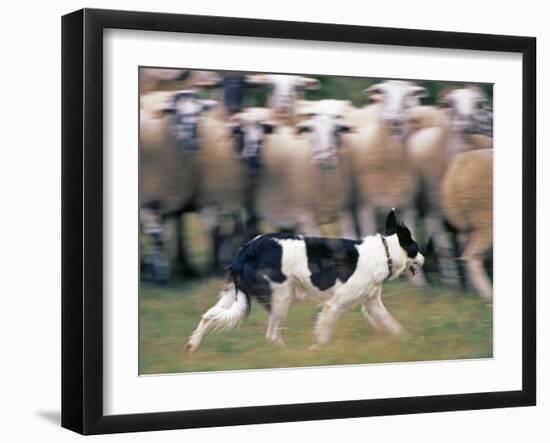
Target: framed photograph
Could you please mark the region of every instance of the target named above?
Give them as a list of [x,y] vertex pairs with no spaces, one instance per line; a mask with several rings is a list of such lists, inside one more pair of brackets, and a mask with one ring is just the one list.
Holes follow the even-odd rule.
[[535,405],[536,399],[536,148],[536,38],[234,18],[84,9],[62,17],[62,223],[62,426],[83,434],[94,434]]

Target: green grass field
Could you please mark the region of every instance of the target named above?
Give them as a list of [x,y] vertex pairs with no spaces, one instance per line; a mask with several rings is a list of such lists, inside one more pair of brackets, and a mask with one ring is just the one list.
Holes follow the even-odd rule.
[[149,374],[313,366],[455,359],[492,357],[492,302],[483,301],[473,293],[453,293],[444,289],[417,290],[404,278],[384,286],[383,299],[388,309],[407,331],[403,337],[395,338],[383,335],[370,328],[357,306],[344,313],[338,322],[333,341],[324,349],[312,352],[307,350],[313,342],[313,328],[318,308],[313,302],[294,302],[283,333],[287,346],[283,348],[268,344],[264,338],[267,321],[267,311],[253,300],[251,313],[236,330],[207,335],[198,351],[190,356],[183,352],[184,345],[205,311],[215,303],[222,281],[220,277],[187,282],[177,281],[164,288],[142,283],[140,291],[140,374]]

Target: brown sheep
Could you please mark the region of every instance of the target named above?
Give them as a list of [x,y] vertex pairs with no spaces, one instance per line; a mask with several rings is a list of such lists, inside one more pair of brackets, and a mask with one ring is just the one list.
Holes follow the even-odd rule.
[[[483,122],[480,115],[487,110],[487,97],[480,89],[474,86],[444,90],[439,99],[438,106],[418,106],[411,109],[409,116],[409,125],[411,132],[407,141],[407,150],[411,161],[423,186],[425,201],[427,203],[425,220],[438,256],[438,265],[444,282],[456,285],[459,281],[458,270],[453,260],[454,254],[451,240],[444,226],[441,205],[441,181],[448,166],[459,153],[482,148],[492,148],[492,138],[485,128],[485,123],[492,127],[492,113],[488,114],[490,122]],[[480,131],[485,133],[475,133]]]
[[460,154],[453,160],[446,173],[441,184],[442,194],[442,208],[447,219],[460,231],[467,234],[468,238],[462,257],[466,264],[469,279],[481,297],[492,297],[492,285],[483,267],[483,259],[493,245],[493,149],[471,151]]

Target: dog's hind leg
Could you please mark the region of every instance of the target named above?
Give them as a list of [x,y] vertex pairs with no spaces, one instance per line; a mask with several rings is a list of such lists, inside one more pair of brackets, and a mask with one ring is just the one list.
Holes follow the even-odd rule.
[[271,283],[271,297],[270,312],[267,330],[266,333],[266,339],[270,342],[279,345],[285,345],[282,335],[281,330],[287,317],[288,311],[293,299],[293,292],[290,284],[287,280],[287,282],[280,284]]
[[381,295],[382,288],[379,287],[373,290],[373,291],[363,303],[363,308],[368,314],[366,316],[370,324],[377,329],[386,331],[393,335],[399,335],[403,330],[399,323],[387,310],[382,302]]

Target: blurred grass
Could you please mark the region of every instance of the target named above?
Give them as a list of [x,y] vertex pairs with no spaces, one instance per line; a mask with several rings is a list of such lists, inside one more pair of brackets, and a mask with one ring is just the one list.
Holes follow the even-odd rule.
[[[318,308],[313,301],[293,302],[283,333],[287,346],[283,348],[268,344],[264,338],[268,315],[264,308],[253,300],[251,313],[240,326],[232,331],[208,334],[197,352],[191,355],[185,354],[183,348],[188,338],[197,325],[202,314],[215,303],[223,282],[220,276],[189,281],[174,279],[169,285],[161,287],[143,282],[140,287],[139,308],[140,334],[140,374],[149,374],[332,365],[479,358],[492,357],[492,303],[482,300],[473,292],[455,293],[441,286],[419,291],[404,278],[384,285],[383,300],[388,309],[407,331],[406,336],[395,338],[379,333],[369,327],[358,306],[346,311],[338,321],[333,340],[327,347],[315,353],[307,350],[314,341],[313,330]],[[198,215],[191,214],[186,217],[186,238],[190,258],[201,271],[208,270],[210,242]],[[325,225],[323,235],[336,235],[336,225]],[[269,225],[262,225],[262,232],[273,231]]]
[[318,308],[313,302],[296,302],[292,305],[283,335],[288,345],[283,349],[267,343],[264,338],[268,314],[259,304],[254,302],[249,317],[235,330],[207,335],[198,351],[191,355],[183,353],[183,347],[205,311],[215,303],[222,282],[222,278],[210,278],[191,282],[177,281],[165,288],[142,283],[140,293],[140,373],[144,374],[272,368],[437,360],[492,357],[492,303],[484,301],[473,293],[455,294],[442,289],[418,290],[405,279],[385,285],[383,296],[387,308],[401,323],[408,333],[403,337],[395,338],[378,333],[369,327],[358,306],[344,313],[338,322],[333,341],[321,351],[311,352],[306,349],[313,343],[313,328]]

